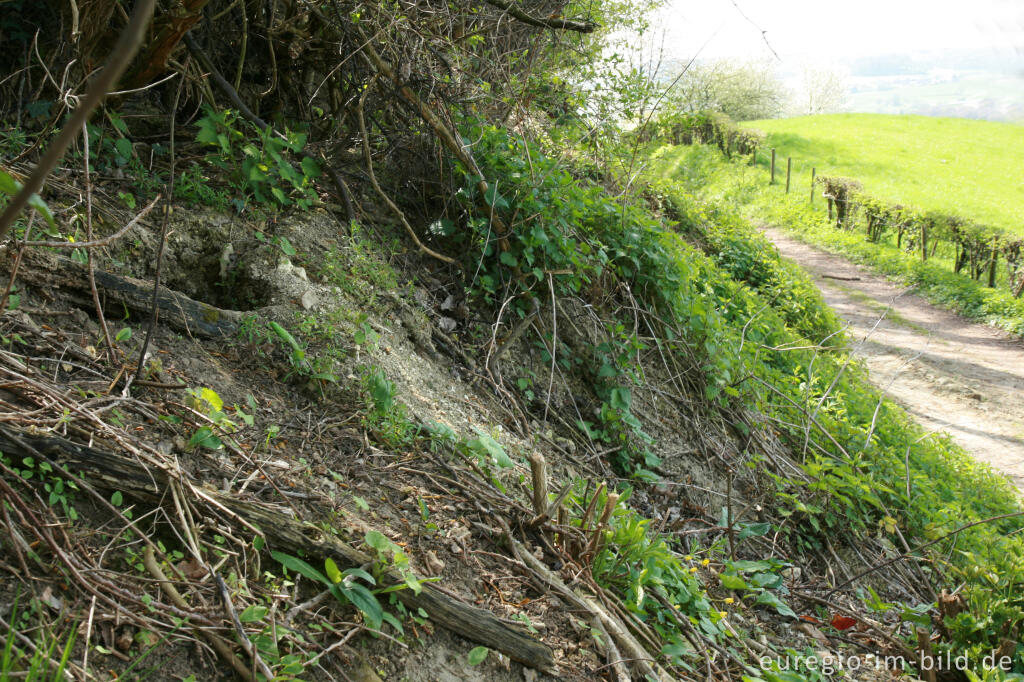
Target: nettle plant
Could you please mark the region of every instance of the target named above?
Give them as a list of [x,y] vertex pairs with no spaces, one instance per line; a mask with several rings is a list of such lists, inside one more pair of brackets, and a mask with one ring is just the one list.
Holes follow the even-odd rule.
[[216,149],[206,157],[211,164],[230,173],[232,185],[244,196],[251,197],[259,203],[279,208],[293,205],[302,210],[310,208],[316,198],[313,182],[321,173],[320,165],[309,156],[303,156],[298,164],[293,164],[289,157],[301,155],[307,139],[306,134],[286,129],[280,136],[270,128],[261,129],[229,109],[218,111],[207,109],[206,115],[198,121],[197,141]]

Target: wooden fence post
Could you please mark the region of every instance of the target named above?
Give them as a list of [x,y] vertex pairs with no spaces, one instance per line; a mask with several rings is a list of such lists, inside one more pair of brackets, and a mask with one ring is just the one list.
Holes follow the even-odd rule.
[[791,166],[791,157],[787,157],[786,185],[786,193],[788,194],[790,190]]
[[815,186],[816,168],[812,167],[811,179],[810,188],[810,202],[812,206],[814,202]]
[[771,149],[770,174],[770,185],[773,185],[775,181],[776,154],[775,147]]
[[921,253],[921,257],[922,261],[927,261],[928,256],[927,251],[927,241],[928,233],[927,224],[922,223],[920,230]]
[[988,279],[988,287],[995,288],[996,284],[997,266],[999,256],[999,252],[997,246],[997,239],[994,235],[992,239],[991,255]]

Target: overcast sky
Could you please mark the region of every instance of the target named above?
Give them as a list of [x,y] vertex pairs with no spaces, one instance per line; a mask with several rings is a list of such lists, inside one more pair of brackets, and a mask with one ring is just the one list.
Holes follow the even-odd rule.
[[816,56],[828,58],[915,52],[923,50],[958,48],[986,48],[1007,56],[1024,57],[1024,0],[860,0],[856,3],[825,0],[671,0],[654,25],[666,31],[666,48],[672,58],[687,59],[706,44],[700,57],[751,56],[771,56],[764,38],[783,59]]

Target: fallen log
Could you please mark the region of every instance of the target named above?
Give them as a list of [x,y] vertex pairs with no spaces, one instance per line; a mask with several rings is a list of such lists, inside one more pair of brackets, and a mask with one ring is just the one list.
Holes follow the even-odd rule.
[[[236,335],[243,316],[241,312],[217,308],[161,286],[159,293],[160,321],[168,326],[200,337],[213,338]],[[87,266],[49,251],[37,249],[28,249],[23,252],[18,277],[23,282],[42,289],[59,288],[83,293],[90,306],[92,302],[89,287]],[[107,301],[119,304],[146,317],[151,313],[153,283],[96,269],[95,278],[97,287],[105,294]],[[3,259],[0,268],[6,276],[10,271],[10,259]]]
[[[155,504],[161,503],[173,480],[180,481],[186,490],[191,488],[200,492],[193,501],[197,506],[208,508],[211,515],[224,516],[223,509],[235,516],[231,521],[257,529],[263,535],[267,549],[305,556],[321,564],[329,557],[342,566],[363,566],[373,562],[373,557],[312,524],[296,519],[267,505],[244,501],[212,489],[202,487],[182,471],[145,465],[134,459],[60,438],[39,436],[0,428],[0,451],[12,456],[44,458],[64,467],[96,488],[112,491],[120,491],[122,495]],[[550,673],[557,672],[551,649],[526,633],[504,623],[489,611],[456,600],[427,583],[417,595],[410,588],[394,591],[396,598],[412,611],[422,608],[437,625],[504,654],[526,666]],[[401,586],[405,582],[395,571],[388,571],[385,582]]]

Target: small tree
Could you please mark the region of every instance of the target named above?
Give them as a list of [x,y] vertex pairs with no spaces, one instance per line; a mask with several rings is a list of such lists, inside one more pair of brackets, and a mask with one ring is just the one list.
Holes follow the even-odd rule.
[[847,89],[845,79],[840,73],[830,69],[807,66],[803,71],[801,88],[797,97],[797,109],[800,113],[812,115],[840,111],[845,103]]
[[[666,105],[675,110],[684,112],[713,111],[721,112],[738,121],[771,118],[780,115],[786,96],[785,87],[775,74],[771,64],[763,61],[740,61],[723,59],[690,65],[673,89]],[[674,80],[675,74],[669,80]]]

